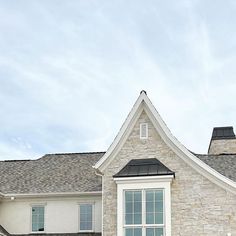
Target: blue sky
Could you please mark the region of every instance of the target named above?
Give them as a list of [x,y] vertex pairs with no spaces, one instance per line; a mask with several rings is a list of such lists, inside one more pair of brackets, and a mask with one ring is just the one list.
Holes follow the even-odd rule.
[[236,2],[232,0],[225,1],[195,0],[166,1],[158,0],[72,0],[68,1],[52,0],[0,0],[0,122],[1,126],[0,139],[0,159],[23,159],[36,158],[46,153],[94,151],[102,151],[108,148],[142,89],[146,90],[149,97],[172,132],[188,149],[206,154],[213,126],[236,125],[236,29]]

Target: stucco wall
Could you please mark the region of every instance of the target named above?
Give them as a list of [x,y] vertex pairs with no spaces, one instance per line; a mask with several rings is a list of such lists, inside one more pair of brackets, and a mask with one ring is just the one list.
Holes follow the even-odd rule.
[[[103,228],[104,226],[103,236],[116,236],[116,224],[117,220],[116,215],[117,206],[116,185],[112,177],[115,174],[131,159],[144,158],[156,158],[177,174],[173,182],[171,188],[172,230],[172,236],[187,236],[191,235],[204,236],[227,236],[227,233],[231,233],[232,236],[236,235],[236,196],[217,186],[198,173],[178,157],[163,141],[156,131],[145,113],[142,114],[126,142],[115,158],[106,169],[104,173],[103,186],[104,195],[103,198]],[[149,136],[148,140],[140,140],[139,135],[139,126],[140,122],[147,122],[149,125]]]
[[55,198],[33,199],[17,199],[17,198],[13,201],[5,201],[0,204],[0,223],[9,233],[14,234],[27,234],[31,232],[31,205],[41,203],[45,204],[45,229],[46,233],[77,233],[79,230],[79,203],[91,202],[95,204],[95,232],[101,232],[101,215],[102,207],[101,196],[97,197],[63,198]]

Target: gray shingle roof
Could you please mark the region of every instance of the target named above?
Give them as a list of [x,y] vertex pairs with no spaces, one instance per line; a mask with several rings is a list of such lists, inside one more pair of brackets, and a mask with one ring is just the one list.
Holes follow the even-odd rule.
[[[8,161],[0,161],[0,191],[4,194],[12,194],[47,193],[79,192],[94,192],[102,190],[102,184],[101,177],[96,175],[94,170],[92,167],[104,154],[104,152],[92,152],[94,153],[48,154],[36,160]],[[198,158],[223,175],[236,182],[236,154],[211,155],[195,154]]]
[[236,182],[236,154],[227,154],[215,155],[211,155],[195,154],[198,158],[214,169],[221,174]]
[[61,154],[48,154],[36,160],[12,161],[0,161],[0,190],[3,194],[18,193],[52,193],[75,192],[90,192],[101,191],[101,177],[96,175],[94,170],[92,167],[104,154],[104,152],[98,152],[94,153],[83,153]]

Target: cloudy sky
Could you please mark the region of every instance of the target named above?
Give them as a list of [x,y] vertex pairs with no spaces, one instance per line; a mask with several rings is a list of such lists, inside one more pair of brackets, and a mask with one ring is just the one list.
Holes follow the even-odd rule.
[[213,126],[236,125],[236,0],[223,1],[219,0],[146,0],[49,0],[0,0],[0,159],[34,159],[46,153],[96,151],[102,151],[108,148],[142,89],[146,90],[149,97],[172,132],[187,148],[199,153],[206,153]]

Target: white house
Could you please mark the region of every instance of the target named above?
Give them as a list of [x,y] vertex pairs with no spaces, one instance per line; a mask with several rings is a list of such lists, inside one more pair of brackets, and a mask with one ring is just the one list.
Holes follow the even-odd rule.
[[201,155],[191,152],[186,148],[173,136],[148,98],[145,91],[141,91],[140,95],[112,144],[106,152],[53,154],[45,155],[37,160],[5,161],[0,161],[0,232],[4,235],[81,235],[128,236],[188,236],[193,234],[203,236],[236,236],[236,139],[232,127],[222,127],[214,128],[207,155]]

